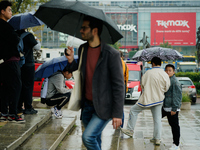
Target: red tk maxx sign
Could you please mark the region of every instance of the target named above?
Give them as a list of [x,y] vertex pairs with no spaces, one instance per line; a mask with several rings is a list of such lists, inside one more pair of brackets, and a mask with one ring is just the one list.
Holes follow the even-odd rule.
[[164,42],[163,41],[167,42],[168,40],[168,43],[174,46],[178,45],[181,46],[192,46],[196,45],[196,13],[151,13],[151,45],[159,45]]

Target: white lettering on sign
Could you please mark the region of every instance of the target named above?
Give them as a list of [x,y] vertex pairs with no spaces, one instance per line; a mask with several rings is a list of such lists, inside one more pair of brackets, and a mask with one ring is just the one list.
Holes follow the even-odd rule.
[[137,32],[136,27],[137,26],[132,24],[129,24],[125,25],[117,25],[120,30],[125,30]]
[[182,26],[184,27],[187,26],[185,27],[190,28],[188,24],[188,21],[184,20],[170,20],[166,21],[162,20],[156,20],[158,26],[165,26],[163,27],[168,28],[168,26]]

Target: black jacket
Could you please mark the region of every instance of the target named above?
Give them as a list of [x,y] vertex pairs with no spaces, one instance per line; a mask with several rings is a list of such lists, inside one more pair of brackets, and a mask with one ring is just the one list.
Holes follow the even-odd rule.
[[[24,63],[25,67],[27,65],[31,66],[29,65],[34,65],[33,49],[33,48],[37,43],[38,45],[38,43],[35,38],[33,34],[31,33],[30,33],[23,38],[24,48],[23,53],[24,51],[25,61],[25,65]],[[25,32],[24,30],[18,30],[17,32],[18,36],[22,36],[20,35]]]
[[[102,43],[101,46],[101,51],[99,59],[97,63],[93,77],[92,90],[94,107],[98,116],[102,119],[106,120],[112,118],[122,118],[123,114],[124,98],[124,80],[123,76],[122,65],[119,52],[110,46],[106,44]],[[85,79],[86,65],[87,55],[88,43],[85,43],[79,47],[79,52],[78,50],[79,59],[82,49],[83,48],[84,48],[81,71],[82,75],[82,108],[84,109],[83,105],[85,100]],[[77,68],[77,65],[73,65],[71,66],[76,66]],[[73,63],[77,62],[73,61]]]
[[19,42],[19,39],[16,33],[11,25],[2,19],[0,19],[0,59],[8,59],[12,57],[12,56],[16,56],[19,57],[19,53],[17,49],[17,46]]

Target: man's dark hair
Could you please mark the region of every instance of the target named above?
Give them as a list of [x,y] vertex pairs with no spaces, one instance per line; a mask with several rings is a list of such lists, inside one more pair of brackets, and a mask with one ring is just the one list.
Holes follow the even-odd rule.
[[63,69],[63,73],[64,72],[68,71],[68,73],[72,73],[74,71],[68,67],[66,67]]
[[157,67],[158,65],[161,66],[161,59],[157,57],[153,57],[151,61],[151,65],[152,64],[154,63]]
[[165,71],[167,67],[171,67],[175,72],[175,68],[174,65],[170,64],[167,64],[165,67]]
[[99,29],[98,30],[98,34],[100,38],[101,32],[102,34],[103,22],[102,21],[93,17],[89,16],[85,16],[83,19],[83,21],[89,21],[90,23],[89,24],[89,28],[90,26],[91,30],[95,28]]
[[12,3],[6,0],[2,1],[0,3],[0,14],[2,9],[3,10],[5,11],[8,6],[12,6]]

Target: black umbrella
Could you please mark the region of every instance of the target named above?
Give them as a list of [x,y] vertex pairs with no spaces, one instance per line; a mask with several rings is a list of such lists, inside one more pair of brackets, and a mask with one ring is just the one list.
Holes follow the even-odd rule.
[[41,20],[49,27],[53,30],[54,30],[75,36],[81,39],[81,35],[79,31],[81,27],[84,15],[87,15],[98,19],[103,21],[103,28],[101,36],[101,40],[107,43],[112,44],[113,44],[123,37],[120,32],[117,26],[102,10],[87,6],[79,1],[56,0],[55,0],[52,0],[40,6],[38,10],[36,11],[35,16],[39,18]]

